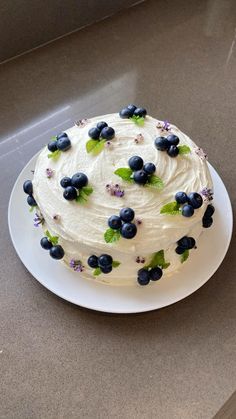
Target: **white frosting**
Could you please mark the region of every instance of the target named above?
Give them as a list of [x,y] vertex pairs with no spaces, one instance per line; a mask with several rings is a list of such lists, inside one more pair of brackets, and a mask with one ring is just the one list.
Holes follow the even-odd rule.
[[[107,275],[103,274],[95,279],[113,284],[136,283],[137,271],[143,266],[135,261],[137,256],[143,256],[148,260],[152,254],[164,248],[166,260],[172,264],[165,272],[167,274],[181,267],[180,256],[175,253],[176,241],[185,235],[193,236],[196,240],[202,231],[201,220],[206,208],[206,203],[189,218],[178,215],[168,215],[160,214],[160,208],[167,203],[173,201],[176,191],[193,192],[200,192],[204,187],[212,188],[212,182],[206,162],[194,152],[195,144],[175,126],[171,124],[171,132],[177,135],[180,139],[180,145],[187,144],[191,149],[191,153],[186,155],[180,155],[175,158],[169,157],[166,152],[158,151],[154,145],[154,139],[163,134],[157,126],[159,121],[149,116],[145,117],[145,124],[141,127],[126,119],[121,119],[118,114],[110,114],[91,119],[88,124],[83,127],[74,126],[66,131],[72,143],[71,149],[62,153],[56,162],[47,158],[48,150],[46,146],[40,154],[36,164],[33,182],[34,196],[46,221],[46,226],[51,234],[59,236],[59,241],[65,251],[64,262],[68,263],[72,259],[81,259],[85,267],[84,276],[95,280],[92,274],[92,269],[88,267],[87,260],[90,255],[107,253],[120,262],[120,266]],[[153,162],[156,166],[156,174],[165,182],[163,191],[127,183],[114,174],[115,169],[122,167],[128,167],[128,159],[134,155],[140,155],[145,162]],[[113,244],[107,244],[104,240],[104,232],[108,227],[107,222],[109,217],[114,214],[119,215],[119,210],[124,207],[130,207],[134,209],[136,217],[142,220],[136,236],[130,240],[122,238]],[[93,187],[94,191],[85,205],[65,200],[63,196],[63,189],[60,185],[60,180],[65,176],[72,176],[77,172],[83,172],[88,176],[89,184]],[[99,121],[105,121],[115,129],[115,137],[111,142],[111,147],[105,148],[99,155],[95,156],[86,152],[86,143],[89,139],[87,131]],[[112,196],[105,190],[108,183],[118,183],[125,192],[124,198]],[[144,136],[143,141],[137,144],[133,141],[140,132]],[[46,168],[51,168],[54,172],[53,178],[46,178]],[[55,213],[60,215],[60,220],[56,222],[52,219]]]

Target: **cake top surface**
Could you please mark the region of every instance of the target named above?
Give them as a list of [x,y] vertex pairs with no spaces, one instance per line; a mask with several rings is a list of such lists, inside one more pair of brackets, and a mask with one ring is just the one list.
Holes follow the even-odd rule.
[[[104,233],[108,227],[107,223],[110,215],[119,215],[120,208],[129,207],[135,209],[135,217],[141,220],[142,224],[138,227],[136,236],[131,240],[120,240],[115,243],[116,252],[149,254],[161,249],[166,248],[174,241],[187,234],[190,229],[202,219],[205,209],[204,205],[196,211],[192,217],[188,218],[177,215],[160,214],[160,210],[166,204],[174,201],[175,194],[179,191],[190,192],[200,192],[205,188],[212,188],[212,183],[206,160],[197,153],[197,147],[193,141],[175,126],[170,124],[166,130],[166,125],[162,122],[147,115],[142,126],[135,124],[131,119],[121,119],[118,113],[91,118],[85,123],[71,128],[65,131],[71,142],[71,148],[54,160],[48,158],[48,150],[46,146],[39,155],[35,169],[33,182],[35,199],[43,211],[44,217],[49,228],[60,237],[66,240],[79,242],[103,251],[108,251],[108,245],[104,239]],[[119,168],[128,168],[128,159],[133,156],[140,156],[145,163],[151,162],[156,165],[156,174],[165,184],[161,190],[124,181],[114,173]],[[60,182],[63,177],[71,177],[78,172],[82,172],[86,174],[93,191],[86,204],[82,204],[75,201],[67,201],[63,196],[63,189]],[[104,121],[115,130],[115,137],[107,143],[99,154],[95,155],[86,151],[86,144],[89,139],[88,133],[89,129],[96,126],[99,121]],[[178,136],[180,146],[187,145],[190,149],[190,153],[171,158],[167,153],[157,150],[154,143],[156,137],[169,135],[174,134]],[[118,185],[123,192],[123,196],[110,195],[107,185]],[[56,212],[60,217],[60,223],[55,223],[53,216]],[[46,176],[47,169],[51,170],[52,176]]]

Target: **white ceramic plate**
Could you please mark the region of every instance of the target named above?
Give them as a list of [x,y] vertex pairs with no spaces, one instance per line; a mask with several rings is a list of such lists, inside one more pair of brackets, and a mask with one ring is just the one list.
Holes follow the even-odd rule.
[[233,224],[231,203],[226,189],[221,179],[211,165],[210,169],[214,184],[214,205],[216,209],[214,216],[214,222],[213,227],[206,229],[198,242],[198,249],[191,253],[191,257],[183,266],[180,272],[144,287],[138,285],[121,287],[101,284],[96,282],[85,280],[79,274],[69,270],[60,263],[49,257],[47,252],[42,251],[39,243],[42,236],[42,229],[33,227],[33,213],[29,214],[29,208],[26,202],[26,196],[23,192],[22,187],[24,180],[31,179],[37,156],[34,156],[19,175],[11,194],[8,211],[9,228],[12,241],[18,255],[23,263],[32,275],[43,285],[58,296],[75,304],[94,310],[113,313],[135,313],[149,311],[170,305],[188,296],[202,286],[214,273],[222,262],[229,246],[231,237]]

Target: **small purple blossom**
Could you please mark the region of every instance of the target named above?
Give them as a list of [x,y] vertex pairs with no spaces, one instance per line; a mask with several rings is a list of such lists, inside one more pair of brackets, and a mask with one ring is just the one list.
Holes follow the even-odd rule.
[[168,120],[166,120],[162,122],[158,122],[157,126],[156,126],[159,130],[160,128],[162,132],[163,132],[167,131],[165,132],[171,131],[171,126]]
[[90,121],[88,119],[84,118],[85,119],[80,119],[82,120],[75,121],[75,125],[76,125],[81,128],[82,128],[87,125]]
[[212,189],[205,187],[205,189],[204,187],[200,193],[203,195],[204,202],[205,201],[211,202],[209,201],[213,200],[213,194],[214,194]]
[[54,221],[59,221],[61,217],[60,216],[59,214],[54,214],[52,217]]
[[107,184],[106,187],[107,192],[112,196],[114,196],[122,198],[124,195],[125,193],[123,189],[122,191],[119,185],[120,184]]
[[36,213],[35,214],[35,218],[33,219],[34,223],[34,224],[35,227],[39,227],[40,223],[41,224],[43,225],[45,221],[41,213],[40,214]]
[[140,218],[136,218],[136,220],[135,220],[137,224],[137,225],[141,225],[142,224],[142,220]]
[[49,178],[53,177],[54,172],[51,168],[47,168],[46,170],[46,174],[47,178]]
[[112,144],[111,141],[106,141],[105,146],[107,148],[112,148]]
[[203,160],[207,160],[208,158],[207,154],[206,154],[202,148],[198,147],[194,149],[195,153]]
[[145,258],[143,257],[137,256],[136,259],[137,264],[138,263],[143,263],[141,264],[145,263]]
[[79,260],[77,260],[71,259],[69,265],[74,271],[79,272],[83,272],[84,270],[84,266],[83,266],[81,261]]
[[167,131],[171,130],[170,129],[170,124],[168,120],[165,120],[163,124],[163,129]]
[[144,139],[143,135],[141,134],[139,134],[135,137],[134,142],[137,144],[141,143]]

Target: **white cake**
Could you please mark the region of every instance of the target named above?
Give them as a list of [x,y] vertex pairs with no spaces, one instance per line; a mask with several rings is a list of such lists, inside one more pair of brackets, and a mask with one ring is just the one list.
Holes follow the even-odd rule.
[[[182,267],[184,260],[188,258],[185,263],[189,263],[194,248],[182,254],[176,254],[177,241],[185,236],[194,238],[197,246],[200,236],[204,229],[202,220],[211,198],[212,182],[205,156],[202,150],[198,148],[192,140],[175,126],[148,116],[141,120],[121,118],[118,112],[85,120],[65,131],[71,143],[71,147],[55,158],[49,158],[49,151],[46,146],[38,156],[33,179],[33,195],[37,203],[37,213],[44,217],[43,230],[48,230],[52,236],[56,236],[64,251],[64,257],[60,260],[75,271],[75,276],[79,270],[86,280],[95,280],[114,285],[137,284],[138,272],[142,267],[150,271],[149,263],[156,252],[164,251],[165,264],[162,279]],[[118,168],[129,168],[128,161],[132,156],[140,156],[145,163],[152,162],[156,167],[155,175],[163,181],[163,187],[157,188],[126,181],[114,173]],[[118,240],[108,244],[105,240],[104,234],[108,228],[108,219],[113,215],[119,215],[119,211],[126,207],[132,208],[136,214],[133,222],[137,227],[137,233],[131,240],[120,236]],[[79,171],[87,175],[89,185],[94,191],[87,197],[87,202],[81,202],[66,200],[63,195],[64,190],[60,183],[62,178],[71,177]],[[202,194],[203,202],[200,208],[195,209],[193,215],[188,217],[181,215],[182,204],[175,214],[161,213],[161,209],[167,204],[175,201],[175,194],[179,191]],[[86,144],[89,140],[88,131],[100,121],[104,121],[115,130],[115,137],[108,142],[102,141],[100,153],[87,152]],[[166,137],[173,134],[179,138],[178,147],[188,153],[170,157],[166,151],[157,150],[154,142],[157,137]],[[88,266],[87,260],[92,255],[100,256],[102,254],[107,254],[120,263],[107,274]],[[163,262],[157,262],[153,265],[163,269]],[[93,273],[99,273],[98,277]]]

